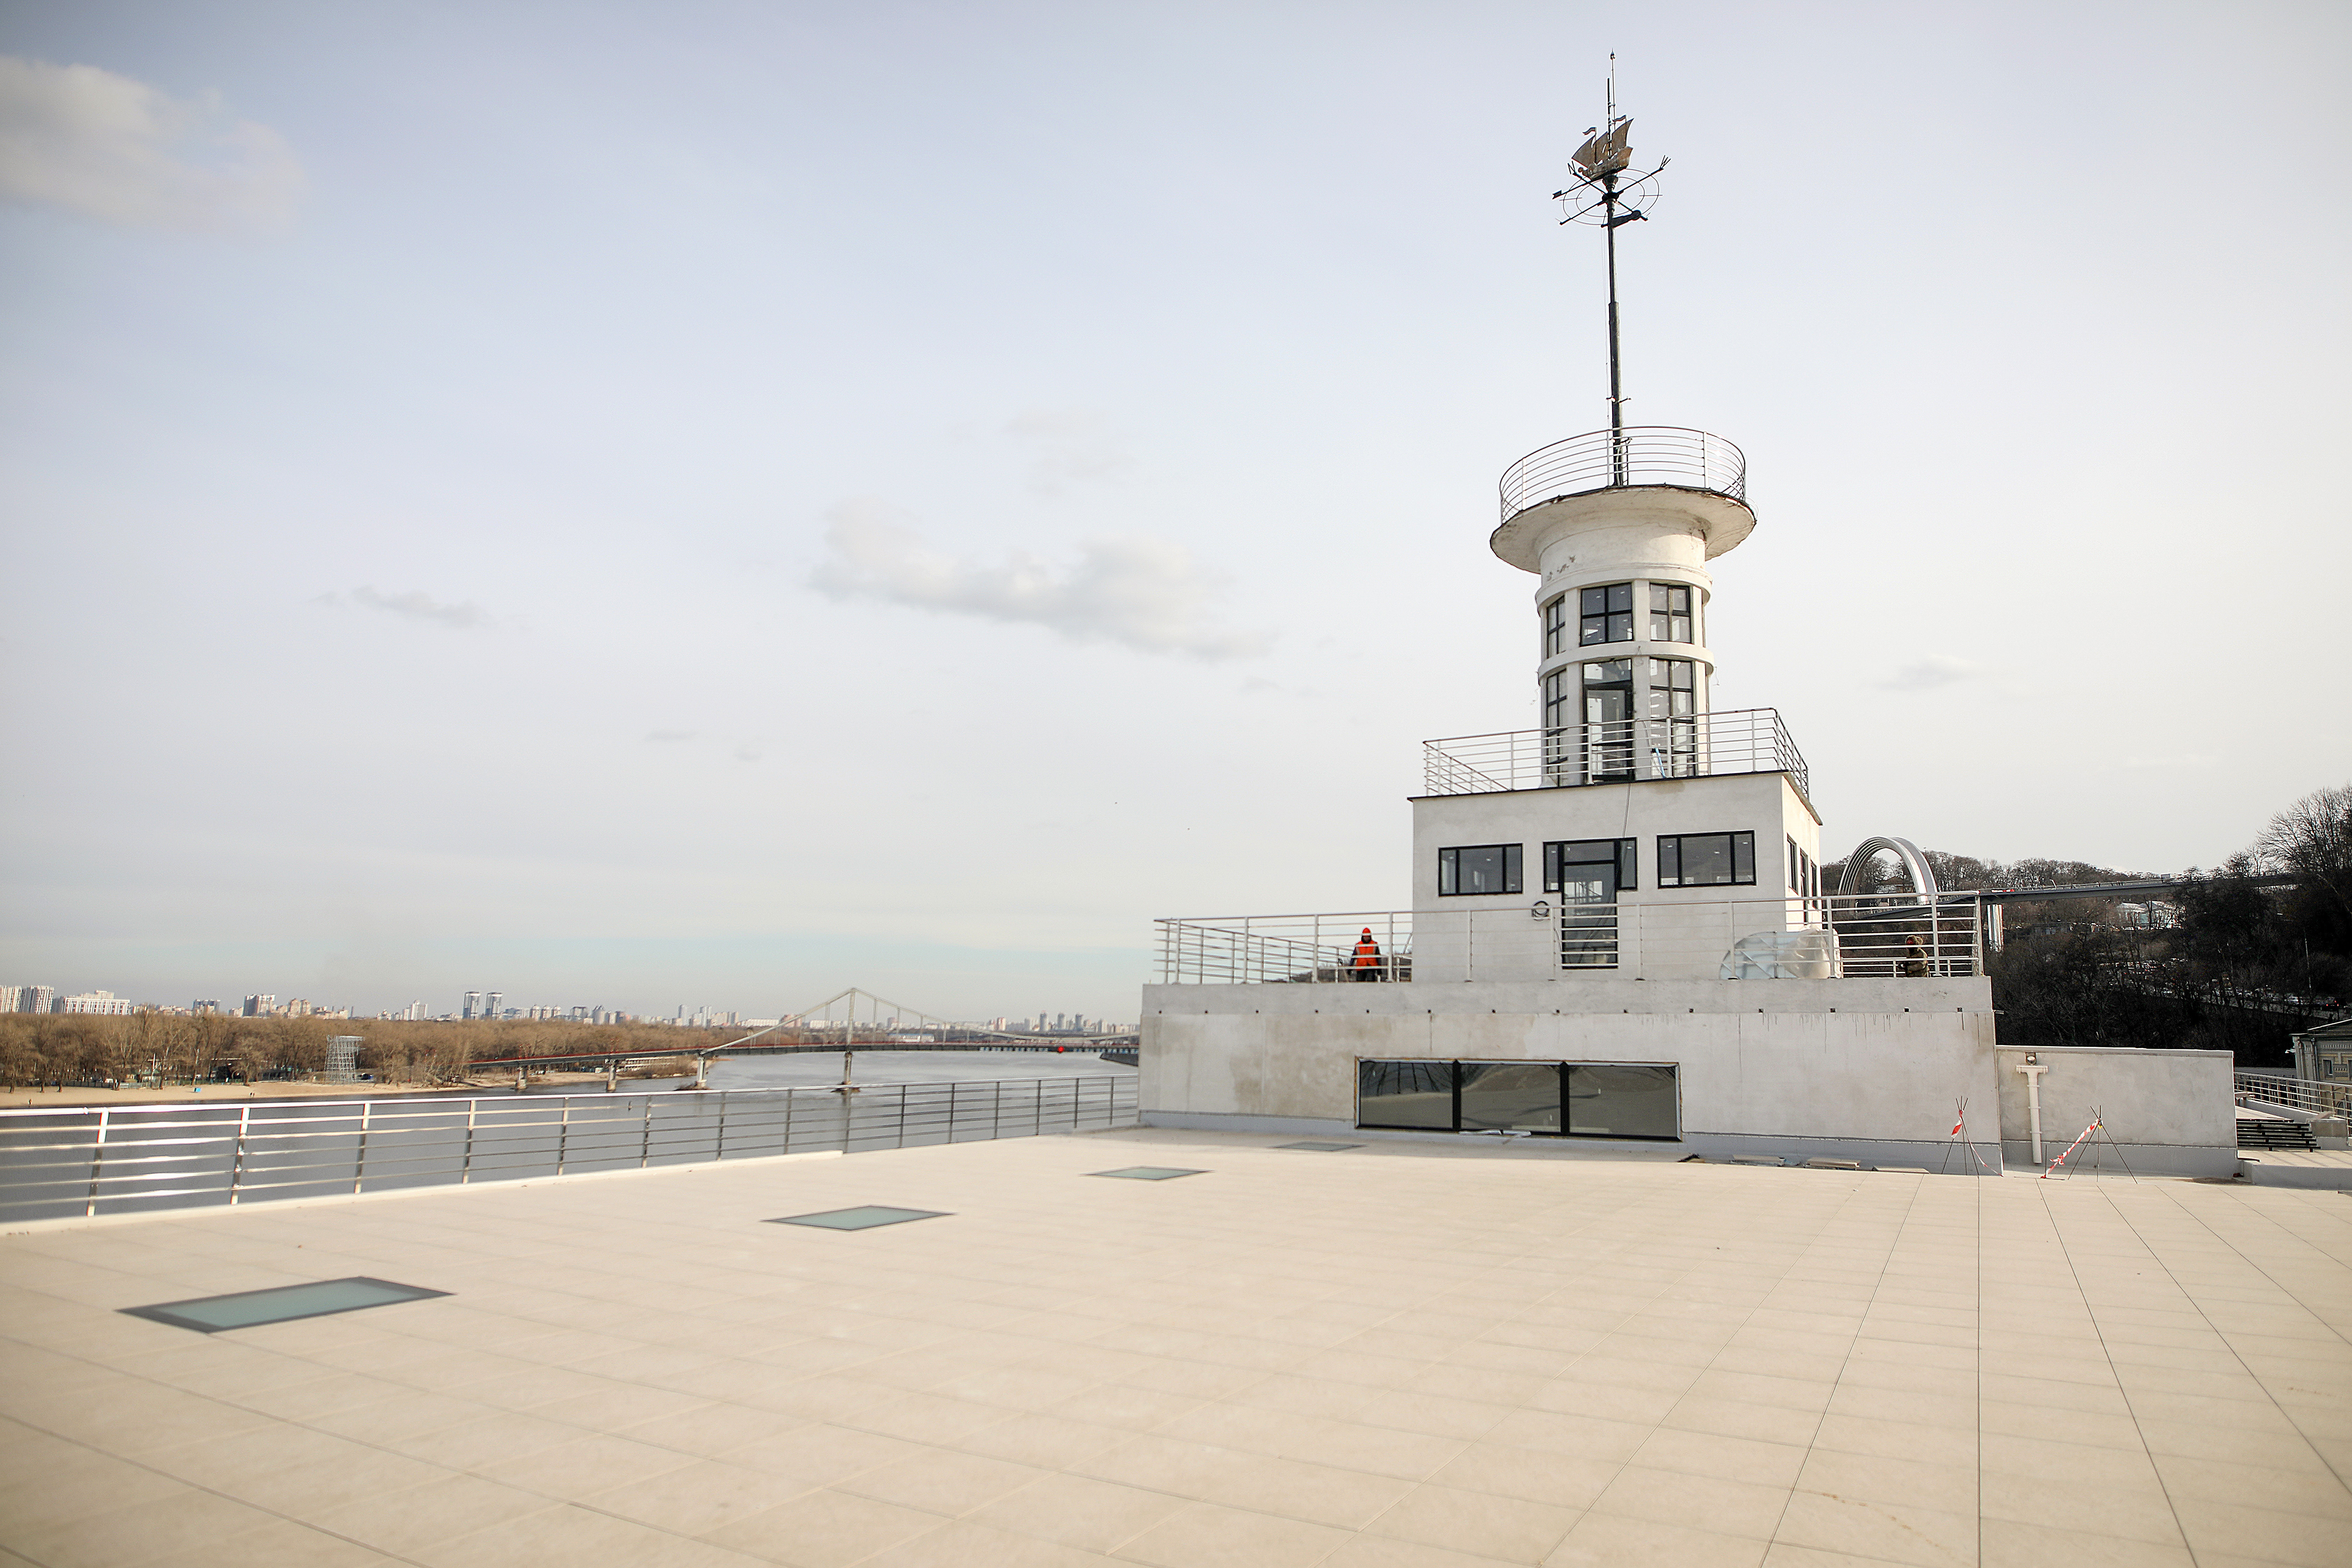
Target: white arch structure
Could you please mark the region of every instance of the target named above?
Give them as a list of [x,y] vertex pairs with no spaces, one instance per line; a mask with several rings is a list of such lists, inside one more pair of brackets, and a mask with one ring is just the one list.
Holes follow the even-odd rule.
[[1912,880],[1913,888],[1920,901],[1934,902],[1940,891],[1936,877],[1923,854],[1913,843],[1902,837],[1880,836],[1866,839],[1845,858],[1837,892],[1842,896],[1857,892],[1861,868],[1881,851],[1894,853],[1904,865]]

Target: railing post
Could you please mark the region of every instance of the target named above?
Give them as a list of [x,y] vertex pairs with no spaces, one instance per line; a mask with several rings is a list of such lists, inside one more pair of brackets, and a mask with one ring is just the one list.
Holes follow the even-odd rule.
[[246,1154],[251,1106],[241,1107],[233,1161],[229,1197],[230,1206],[236,1206],[239,1201],[242,1172]]
[[958,1090],[959,1085],[957,1080],[950,1079],[950,1100],[947,1121],[947,1133],[946,1142],[951,1144],[955,1142]]
[[362,1189],[364,1163],[367,1147],[372,1101],[362,1100],[361,1124],[355,1155],[354,1178],[352,1191],[356,1196]]
[[93,1216],[99,1193],[110,1108],[102,1108],[96,1130],[89,1184],[84,1217]]
[[899,1087],[899,1101],[896,1147],[904,1148],[905,1142],[909,1085],[902,1083]]
[[570,1095],[560,1096],[559,1143],[557,1152],[556,1174],[560,1176],[564,1173],[568,1148],[568,1121]]
[[469,1098],[467,1101],[465,1144],[461,1166],[460,1184],[468,1184],[470,1180],[470,1166],[474,1150],[478,1099]]
[[649,1163],[651,1111],[652,1098],[649,1093],[644,1097],[645,1107],[641,1150],[640,1169],[646,1169]]
[[[723,1160],[728,1097],[727,1091],[721,1090],[718,1096],[719,1112],[714,1152],[714,1161]],[[789,1117],[789,1092],[788,1090],[787,1108]]]
[[1001,1121],[1003,1079],[999,1079],[993,1081],[991,1137],[993,1141],[1001,1136]]

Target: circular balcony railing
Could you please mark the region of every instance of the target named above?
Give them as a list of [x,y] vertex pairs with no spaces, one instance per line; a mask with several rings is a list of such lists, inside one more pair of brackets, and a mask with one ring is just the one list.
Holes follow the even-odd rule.
[[1505,521],[1532,507],[1569,496],[1633,486],[1670,486],[1705,490],[1745,501],[1745,458],[1729,440],[1703,431],[1678,427],[1636,426],[1614,432],[1604,430],[1573,437],[1531,452],[1507,469],[1500,481],[1501,517]]

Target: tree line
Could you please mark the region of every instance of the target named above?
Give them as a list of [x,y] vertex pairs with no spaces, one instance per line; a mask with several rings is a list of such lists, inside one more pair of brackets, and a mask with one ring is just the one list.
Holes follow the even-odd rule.
[[[2190,870],[2170,902],[2176,917],[2168,926],[2148,927],[2119,919],[2116,900],[2018,900],[2005,906],[2006,944],[1988,963],[2001,1043],[2037,1047],[2113,1046],[2229,1049],[2242,1066],[2282,1066],[2290,1061],[2289,1036],[2318,1017],[2352,1014],[2352,784],[2316,791],[2275,815],[2248,846],[2214,868]],[[2150,875],[2064,860],[2030,859],[2009,864],[1927,850],[1938,884],[1948,889],[2054,888],[2147,879]],[[1867,866],[1864,891],[1901,884],[1899,874]],[[2275,873],[2294,876],[2292,886],[2265,886],[2252,879]],[[1843,866],[1826,866],[1832,886]]]
[[315,1075],[325,1068],[329,1039],[340,1034],[362,1037],[357,1066],[381,1084],[415,1086],[468,1082],[474,1062],[504,1058],[649,1054],[723,1044],[745,1031],[643,1025],[593,1025],[555,1020],[372,1021],[207,1015],[184,1016],[143,1009],[123,1016],[0,1014],[0,1081],[9,1089],[125,1082],[154,1072],[167,1084],[245,1083]]

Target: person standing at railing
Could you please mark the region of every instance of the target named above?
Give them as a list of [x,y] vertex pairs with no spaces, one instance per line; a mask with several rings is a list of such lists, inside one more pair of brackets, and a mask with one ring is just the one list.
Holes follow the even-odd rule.
[[1907,937],[1900,973],[1906,977],[1926,977],[1929,973],[1928,956],[1919,936],[1915,933]]
[[1382,965],[1381,950],[1372,935],[1370,928],[1364,928],[1354,948],[1350,969],[1350,978],[1356,982],[1377,982],[1380,978]]

